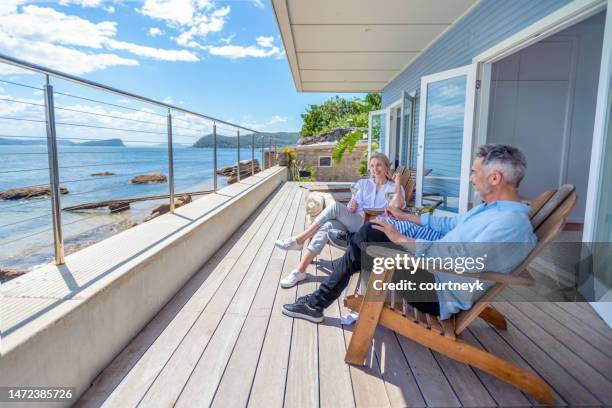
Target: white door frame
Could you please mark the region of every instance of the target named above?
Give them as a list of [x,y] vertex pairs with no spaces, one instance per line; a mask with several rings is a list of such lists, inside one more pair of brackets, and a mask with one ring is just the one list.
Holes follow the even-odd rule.
[[[602,47],[602,58],[601,62],[594,124],[593,143],[590,166],[588,184],[588,193],[586,199],[586,209],[583,236],[583,242],[593,242],[595,239],[595,224],[598,212],[599,179],[602,169],[604,158],[606,131],[606,120],[608,104],[612,95],[609,94],[611,85],[610,80],[610,73],[612,70],[612,0],[608,0],[608,6]],[[612,126],[609,122],[607,126]]]
[[[479,87],[476,104],[475,136],[474,138],[475,146],[487,143],[487,135],[490,100],[492,64],[531,45],[557,33],[604,10],[609,0],[575,0],[559,9],[474,57],[472,62],[478,66],[477,83]],[[596,192],[591,183],[594,161],[592,157],[586,206],[583,237],[584,242],[592,232],[592,225],[586,225],[593,222],[593,207],[589,205],[590,201],[596,200]],[[597,153],[595,147],[595,138],[594,136],[592,156]],[[475,193],[471,192],[473,202],[478,199]],[[601,103],[598,98],[597,107]]]
[[[402,94],[402,99],[404,102],[406,98],[411,100],[410,124],[403,124],[409,132],[409,135],[404,134],[405,143],[407,143],[407,147],[406,152],[407,155],[406,160],[406,167],[410,167],[411,163],[415,130],[413,129],[414,123],[414,119],[416,108],[416,91],[409,92],[404,90]],[[403,115],[403,111],[406,106],[402,106],[402,117]]]
[[[469,178],[471,166],[472,144],[474,117],[477,64],[468,65],[421,77],[421,88],[419,108],[419,133],[417,161],[417,173],[416,194],[415,203],[417,207],[422,206],[423,184],[425,133],[426,117],[427,95],[427,86],[429,83],[463,75],[467,76],[466,85],[466,94],[462,146],[461,161],[461,167],[459,179],[460,183],[460,187],[458,211],[460,215],[468,210],[469,194]],[[437,210],[443,214],[447,211]]]
[[401,154],[401,145],[403,141],[402,127],[403,123],[403,98],[400,98],[389,105],[385,108],[388,110],[388,133],[387,131],[388,138],[388,142],[385,147],[385,153],[390,160],[392,165],[395,163],[391,160],[391,132],[395,133],[395,129],[397,129],[397,125],[394,127],[391,126],[391,113],[397,110],[398,106],[401,112],[400,117],[395,119],[400,121],[400,146],[395,146]]

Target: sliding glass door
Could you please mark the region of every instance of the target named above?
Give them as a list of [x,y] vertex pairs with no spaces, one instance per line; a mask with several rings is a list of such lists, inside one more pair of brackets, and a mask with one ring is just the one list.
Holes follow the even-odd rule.
[[439,210],[443,212],[462,213],[468,210],[469,178],[470,173],[475,87],[476,65],[470,65],[422,77],[419,123],[419,137],[417,163],[417,185],[416,206],[427,206],[440,202]]

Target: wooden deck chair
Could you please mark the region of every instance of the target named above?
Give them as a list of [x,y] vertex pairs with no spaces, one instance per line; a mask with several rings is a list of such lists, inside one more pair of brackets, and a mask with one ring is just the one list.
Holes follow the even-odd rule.
[[[470,277],[496,282],[469,310],[463,311],[446,320],[439,320],[437,316],[431,316],[411,307],[404,300],[399,306],[395,301],[395,296],[389,304],[385,300],[388,296],[387,291],[374,289],[373,282],[375,278],[387,282],[392,280],[394,269],[389,269],[378,275],[370,274],[365,295],[369,301],[363,302],[364,296],[358,295],[348,296],[343,303],[351,309],[360,312],[345,358],[348,364],[363,365],[377,325],[382,325],[422,345],[453,359],[480,369],[518,388],[542,403],[553,404],[554,398],[550,387],[538,376],[522,369],[482,349],[461,340],[457,337],[477,318],[481,318],[498,328],[506,329],[506,322],[502,314],[489,305],[507,285],[530,285],[534,281],[521,275],[532,260],[539,255],[544,248],[554,240],[561,231],[574,207],[577,199],[574,186],[565,185],[556,191],[547,191],[533,201],[531,220],[538,242],[536,246],[525,260],[509,274],[489,273],[470,274]],[[370,257],[388,256],[397,252],[386,248],[371,246],[366,251]]]

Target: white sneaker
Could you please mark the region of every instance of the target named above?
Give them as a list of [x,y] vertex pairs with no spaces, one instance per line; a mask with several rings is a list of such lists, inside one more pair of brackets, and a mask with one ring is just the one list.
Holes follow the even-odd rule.
[[292,272],[280,281],[280,284],[282,288],[289,288],[294,286],[299,282],[306,279],[308,274],[300,272],[296,269],[295,268]]
[[300,245],[296,242],[295,238],[291,237],[292,238],[284,239],[286,240],[280,239],[276,240],[275,245],[277,247],[283,250],[302,250],[303,246],[304,245]]

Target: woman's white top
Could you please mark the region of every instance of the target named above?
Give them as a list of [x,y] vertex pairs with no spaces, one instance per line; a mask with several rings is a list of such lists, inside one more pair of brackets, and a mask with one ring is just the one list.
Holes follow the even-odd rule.
[[[385,196],[387,192],[395,193],[395,186],[394,182],[390,180],[380,188],[378,192],[376,190],[376,185],[372,178],[368,178],[366,179],[361,179],[357,181],[355,187],[359,190],[355,196],[353,196],[358,205],[357,213],[363,216],[364,214],[364,208],[383,208],[389,203]],[[404,188],[400,186],[401,194],[405,196]]]

